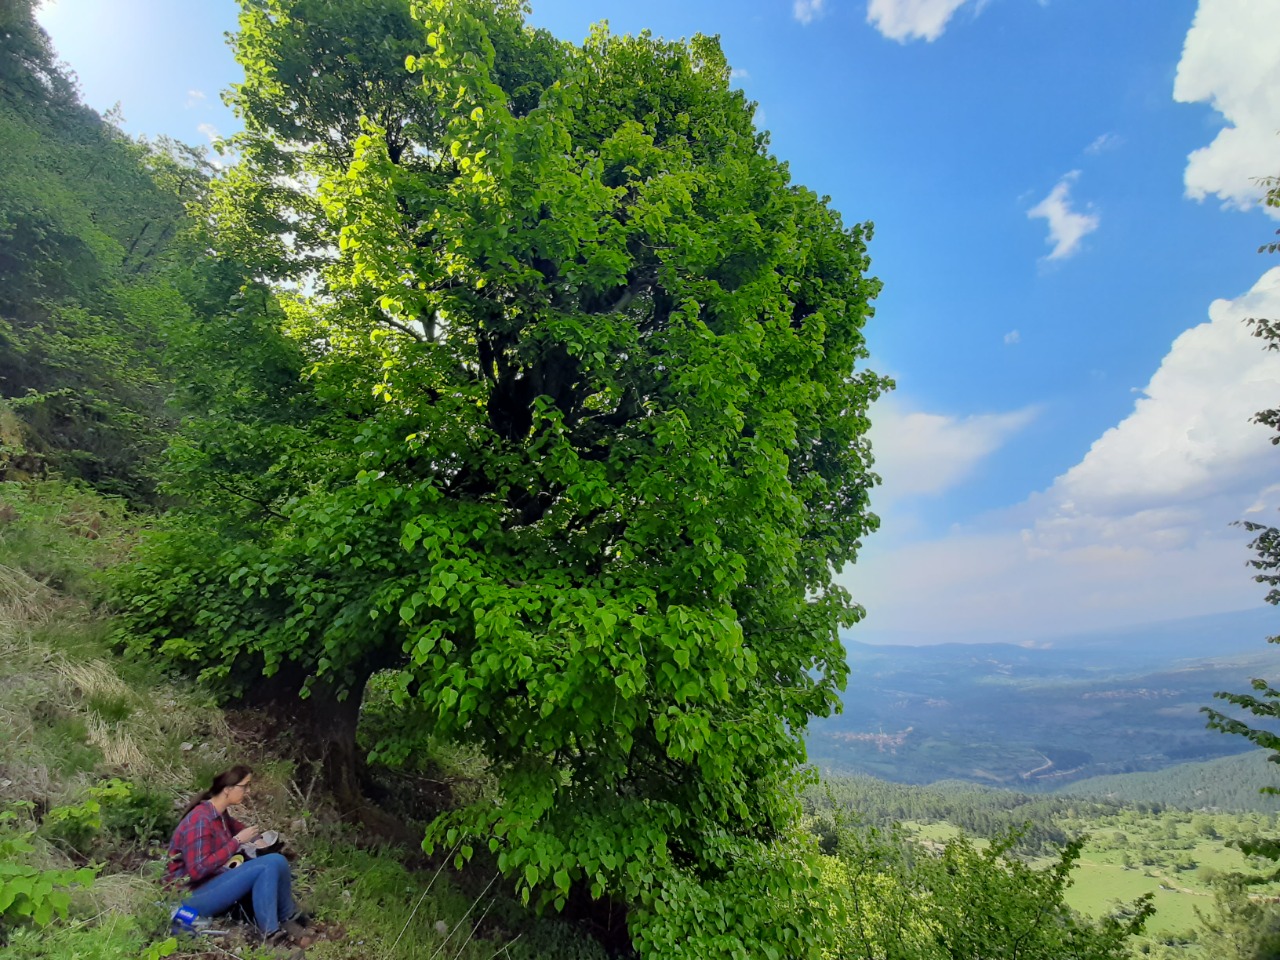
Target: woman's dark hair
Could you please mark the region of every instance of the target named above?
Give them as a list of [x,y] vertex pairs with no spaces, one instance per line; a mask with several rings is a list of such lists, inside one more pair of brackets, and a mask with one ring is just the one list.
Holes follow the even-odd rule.
[[236,765],[214,776],[210,788],[194,798],[185,809],[181,815],[180,820],[184,818],[199,804],[212,798],[228,787],[235,785],[254,772],[248,765]]

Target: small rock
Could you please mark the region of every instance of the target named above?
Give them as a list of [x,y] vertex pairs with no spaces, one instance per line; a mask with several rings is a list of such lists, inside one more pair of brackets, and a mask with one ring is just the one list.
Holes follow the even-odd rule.
[[183,752],[189,752],[194,749],[194,745],[190,742],[182,742],[180,745],[180,750]]
[[448,934],[449,928],[448,924],[445,921],[441,920],[435,923],[435,929],[439,934],[443,936]]
[[300,818],[292,821],[290,825],[291,829],[294,833],[305,833],[307,829],[307,820]]

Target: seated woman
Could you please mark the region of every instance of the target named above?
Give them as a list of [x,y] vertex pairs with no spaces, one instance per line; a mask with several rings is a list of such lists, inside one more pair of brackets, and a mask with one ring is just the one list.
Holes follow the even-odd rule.
[[182,904],[207,917],[226,912],[241,899],[250,896],[257,926],[268,943],[284,943],[289,938],[300,939],[305,933],[306,918],[296,913],[291,891],[291,876],[288,861],[279,853],[258,855],[229,870],[228,864],[240,851],[241,844],[253,842],[260,834],[259,828],[246,826],[228,814],[228,807],[242,803],[252,780],[252,769],[240,764],[215,776],[209,789],[194,799],[182,816],[169,847],[168,883],[175,886],[185,884],[191,891]]

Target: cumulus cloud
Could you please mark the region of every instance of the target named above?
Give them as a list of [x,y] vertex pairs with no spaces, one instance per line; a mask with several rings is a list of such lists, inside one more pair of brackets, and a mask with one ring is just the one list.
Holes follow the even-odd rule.
[[870,0],[867,13],[867,21],[885,36],[903,43],[917,39],[922,39],[931,42],[941,36],[954,13],[971,0]]
[[1101,222],[1097,214],[1076,212],[1071,206],[1070,189],[1081,173],[1077,169],[1064,176],[1047,196],[1027,212],[1028,217],[1046,219],[1049,229],[1048,241],[1053,247],[1046,260],[1064,260],[1077,252],[1084,237],[1096,230]]
[[823,15],[825,0],[793,0],[793,14],[796,20],[806,26]]
[[743,68],[732,68],[730,74],[730,80],[746,80],[750,78],[749,71]]
[[894,499],[912,496],[941,494],[971,476],[977,466],[1035,418],[1038,410],[1031,408],[1005,413],[986,414],[963,417],[907,410],[891,396],[877,404],[872,420],[871,438],[876,458],[876,469],[884,481],[879,499]]
[[1003,342],[1007,345],[1014,345],[1020,343],[1021,338],[1020,333],[1017,329],[1014,329],[1004,335]]
[[215,144],[221,137],[220,133],[213,124],[205,122],[197,125],[197,130],[209,140],[211,144]]
[[[1228,122],[1210,144],[1191,153],[1184,176],[1187,195],[1197,200],[1216,195],[1228,206],[1244,209],[1254,205],[1263,193],[1254,178],[1275,173],[1274,157],[1280,145],[1280,43],[1276,43],[1276,26],[1280,21],[1280,0],[1201,0],[1191,29],[1187,35],[1174,86],[1174,99],[1183,102],[1208,102]],[[1267,212],[1280,219],[1280,209],[1270,208]]]
[[206,99],[206,95],[203,91],[196,89],[191,89],[187,91],[187,95],[184,107],[190,109],[202,105]]
[[1244,567],[1246,535],[1229,524],[1244,515],[1271,515],[1280,503],[1280,485],[1275,484],[1277,454],[1264,428],[1249,422],[1253,413],[1280,400],[1280,354],[1265,351],[1243,322],[1250,316],[1280,316],[1280,267],[1267,272],[1246,295],[1212,304],[1207,321],[1178,336],[1125,419],[1097,439],[1081,460],[1028,500],[939,538],[894,545],[872,544],[846,580],[871,613],[867,629],[920,638],[1013,640],[1238,609],[1261,602],[1259,590]]
[[1217,300],[1209,307],[1210,320],[1179,335],[1126,419],[1096,440],[1083,460],[1060,478],[1054,488],[1062,501],[1089,512],[1128,511],[1139,505],[1174,505],[1226,490],[1224,483],[1250,489],[1275,468],[1259,427],[1247,421],[1253,413],[1280,400],[1280,357],[1263,349],[1243,320],[1255,316],[1280,316],[1280,267],[1267,272],[1248,294],[1234,300]]

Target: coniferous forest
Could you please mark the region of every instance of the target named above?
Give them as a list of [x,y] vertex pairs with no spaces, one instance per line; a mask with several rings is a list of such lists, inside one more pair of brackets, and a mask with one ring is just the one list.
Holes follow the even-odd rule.
[[170,931],[174,893],[162,884],[167,845],[188,799],[228,766],[253,766],[248,815],[284,833],[297,888],[317,922],[300,949],[317,958],[967,958],[1276,957],[1280,937],[1274,889],[1274,814],[1226,785],[1213,798],[1166,785],[1097,785],[1078,797],[816,775],[805,763],[808,723],[835,710],[849,670],[839,635],[864,613],[834,576],[876,528],[868,408],[894,384],[875,372],[863,334],[880,284],[871,271],[872,228],[790,178],[713,37],[678,41],[597,31],[577,45],[530,27],[517,0],[242,0],[232,47],[244,77],[225,94],[244,127],[215,154],[179,142],[133,138],[81,102],[71,65],[59,64],[29,0],[6,0],[0,7],[0,957],[31,959],[268,955],[245,923],[193,938]]

